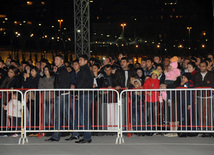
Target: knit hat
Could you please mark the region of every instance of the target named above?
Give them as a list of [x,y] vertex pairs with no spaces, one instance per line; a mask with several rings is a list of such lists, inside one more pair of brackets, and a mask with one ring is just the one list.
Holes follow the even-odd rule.
[[172,66],[172,68],[176,69],[178,67],[178,63],[175,61],[176,62],[172,62],[171,61],[170,66]]
[[181,76],[185,76],[188,80],[191,80],[191,76],[192,78],[191,73],[185,73]]
[[141,85],[139,86],[142,86],[142,84],[139,79],[135,79],[133,82],[133,83],[137,82]]
[[157,75],[159,78],[159,72],[157,70],[153,70],[151,74],[152,76],[153,73]]
[[178,58],[179,57],[175,56],[171,58],[170,61],[173,62],[178,62]]

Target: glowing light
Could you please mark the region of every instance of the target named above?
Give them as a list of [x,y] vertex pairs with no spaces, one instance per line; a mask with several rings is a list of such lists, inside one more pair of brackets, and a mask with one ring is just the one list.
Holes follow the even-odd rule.
[[31,34],[30,37],[33,37],[34,35],[35,34]]
[[160,48],[160,45],[158,43],[157,48]]

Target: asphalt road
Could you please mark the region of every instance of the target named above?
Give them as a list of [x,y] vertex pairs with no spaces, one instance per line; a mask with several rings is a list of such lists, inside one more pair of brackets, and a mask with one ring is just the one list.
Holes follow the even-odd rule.
[[125,137],[125,143],[120,145],[119,144],[115,144],[116,136],[93,136],[93,141],[89,144],[75,144],[74,141],[68,142],[64,140],[66,137],[61,138],[60,142],[45,142],[44,140],[50,137],[39,138],[35,137],[30,137],[28,143],[23,145],[19,145],[18,142],[19,138],[9,138],[11,137],[4,138],[0,137],[0,155],[157,155],[155,154],[162,155],[214,155],[214,137],[203,138],[201,137],[192,137],[182,138],[178,137],[174,138],[170,138],[156,135],[157,136],[143,136],[145,137],[133,136],[129,138]]

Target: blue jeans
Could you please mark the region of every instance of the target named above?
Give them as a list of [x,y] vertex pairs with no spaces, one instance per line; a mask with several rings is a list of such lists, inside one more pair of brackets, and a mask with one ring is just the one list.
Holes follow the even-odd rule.
[[[73,109],[72,111],[73,106],[69,106],[70,102],[72,103],[72,101],[71,99],[69,103],[69,94],[65,94],[67,95],[61,95],[55,99],[55,106],[54,104],[55,114],[54,118],[55,122],[55,130],[59,130],[63,129],[62,126],[66,125],[66,120],[68,123],[69,129],[72,129],[73,125],[73,113],[72,115]],[[61,133],[59,132],[54,132],[52,136],[53,139],[60,140]],[[71,111],[70,109],[71,107]]]
[[[91,117],[92,113],[91,115],[92,107],[92,94],[87,92],[85,93],[81,93],[78,97],[77,105],[79,105],[79,111],[80,113],[79,124],[77,124],[82,126],[82,128],[80,129],[85,130],[91,130],[91,123],[92,115]],[[86,140],[90,140],[91,138],[91,132],[84,132],[83,135],[83,139]],[[78,133],[73,133],[73,136],[77,136],[80,134]]]

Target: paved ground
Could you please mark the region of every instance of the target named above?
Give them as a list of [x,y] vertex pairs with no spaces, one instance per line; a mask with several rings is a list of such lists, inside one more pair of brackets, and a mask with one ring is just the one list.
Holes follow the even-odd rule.
[[93,141],[89,144],[76,144],[73,142],[66,142],[64,139],[68,137],[62,137],[60,142],[55,142],[51,143],[47,142],[43,141],[49,137],[37,138],[33,137],[29,138],[29,143],[24,145],[18,145],[19,138],[0,138],[0,155],[46,155],[50,154],[59,155],[157,155],[155,154],[162,155],[214,155],[214,137],[206,138],[199,137],[177,138],[169,138],[162,136],[154,136],[150,137],[146,136],[142,137],[137,136],[133,136],[129,138],[125,137],[125,143],[121,145],[116,145],[115,142],[116,136],[93,136]]

